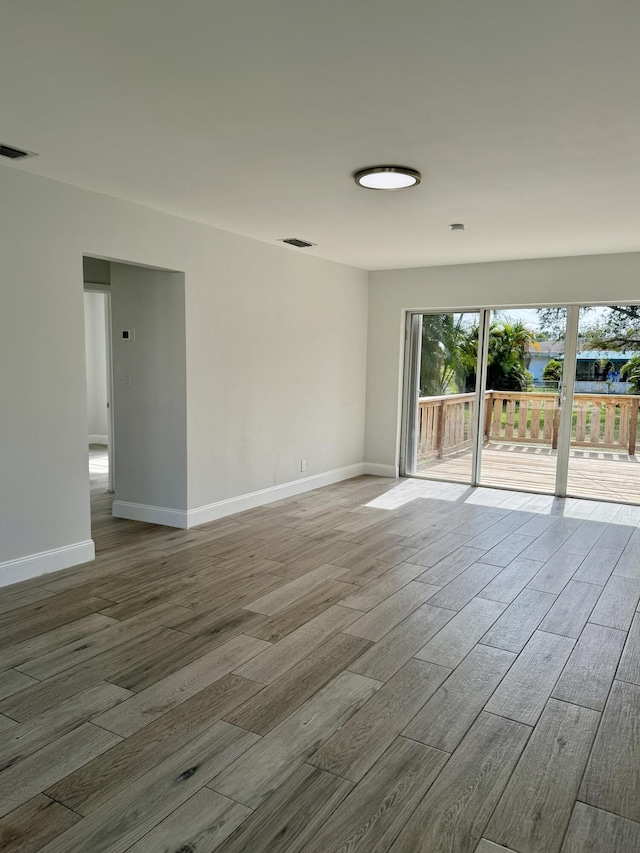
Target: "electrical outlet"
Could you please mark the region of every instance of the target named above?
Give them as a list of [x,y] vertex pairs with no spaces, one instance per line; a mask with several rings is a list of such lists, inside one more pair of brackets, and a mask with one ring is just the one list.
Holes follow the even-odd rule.
[[125,387],[131,387],[132,385],[132,378],[130,373],[126,373],[124,376],[124,383]]
[[302,472],[306,472],[307,467],[307,463],[306,459],[302,459],[300,462],[300,471]]

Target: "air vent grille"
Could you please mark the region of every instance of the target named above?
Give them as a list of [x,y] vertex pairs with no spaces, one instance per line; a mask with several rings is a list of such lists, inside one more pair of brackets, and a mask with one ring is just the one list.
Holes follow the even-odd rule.
[[296,238],[284,238],[280,241],[282,242],[298,248],[307,248],[311,247],[315,245],[314,243]]
[[21,160],[30,157],[37,156],[35,153],[16,148],[2,143],[0,143],[0,156],[2,156],[12,160]]

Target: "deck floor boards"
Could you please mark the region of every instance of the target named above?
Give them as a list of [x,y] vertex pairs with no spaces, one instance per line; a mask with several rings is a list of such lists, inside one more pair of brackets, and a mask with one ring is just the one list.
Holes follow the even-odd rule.
[[[568,487],[568,493],[577,497],[616,501],[640,504],[640,464],[638,458],[607,450],[572,449],[570,455]],[[553,493],[555,484],[556,452],[547,447],[501,442],[491,442],[482,450],[482,472],[481,481],[484,485],[512,489],[524,489],[528,491]],[[472,464],[471,451],[464,451],[441,460],[418,459],[416,473],[420,476],[445,480],[470,482]]]

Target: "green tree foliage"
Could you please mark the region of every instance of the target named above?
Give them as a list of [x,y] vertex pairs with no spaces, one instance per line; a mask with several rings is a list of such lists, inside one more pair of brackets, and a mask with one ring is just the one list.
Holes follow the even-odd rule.
[[[487,390],[526,391],[532,383],[532,377],[527,368],[527,358],[529,347],[538,348],[535,332],[527,327],[522,320],[511,320],[506,316],[492,321],[489,331],[487,374]],[[467,367],[467,387],[472,390],[475,386],[478,339],[477,327],[469,333],[463,347],[463,361]]]
[[[479,330],[477,325],[465,325],[465,315],[438,314],[422,316],[422,353],[420,369],[420,396],[437,396],[446,394],[467,392],[475,390]],[[530,330],[521,320],[510,320],[507,316],[494,319],[489,329],[487,389],[524,391],[532,385],[532,376],[527,369],[527,357],[529,346],[538,347],[534,331]]]
[[631,383],[629,391],[633,394],[640,394],[640,354],[638,355],[634,355],[621,369],[621,373],[625,380]]
[[[640,306],[619,306],[583,307],[581,311],[581,319],[582,345],[586,348],[622,351],[629,350],[640,350]],[[566,316],[566,308],[550,308],[538,310],[542,332],[558,340],[564,339]]]
[[563,363],[552,358],[544,368],[542,376],[544,380],[559,382],[562,377]]
[[461,347],[470,331],[463,326],[464,315],[443,314],[425,315],[422,319],[422,352],[420,370],[420,396],[437,396],[449,393],[460,393],[465,387],[466,370],[463,363]]

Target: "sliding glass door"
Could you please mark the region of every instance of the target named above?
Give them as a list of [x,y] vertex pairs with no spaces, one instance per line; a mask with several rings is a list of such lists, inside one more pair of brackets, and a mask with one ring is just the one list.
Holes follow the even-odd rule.
[[640,504],[640,306],[573,306],[563,307],[408,314],[401,470],[408,475],[502,488]]
[[567,494],[578,496],[633,503],[640,503],[640,430],[639,417],[640,395],[640,306],[607,306],[603,307],[584,307],[580,309],[575,363],[571,368],[573,383],[572,425],[568,463]]
[[402,471],[411,475],[495,487],[640,504],[640,306],[617,306],[517,309],[412,314],[408,315]]
[[483,414],[481,456],[477,481],[484,485],[539,492],[555,493],[556,485],[561,414],[562,377],[567,314],[566,308],[554,309],[555,339],[551,340],[539,329],[539,311],[528,309],[492,310],[488,312],[488,326],[485,349],[486,379],[483,390]]
[[409,413],[405,423],[406,434],[404,466],[405,473],[471,484],[473,478],[479,355],[478,350],[480,319],[480,312],[462,312],[458,313],[414,314],[410,316],[408,326],[408,383],[405,391]]

